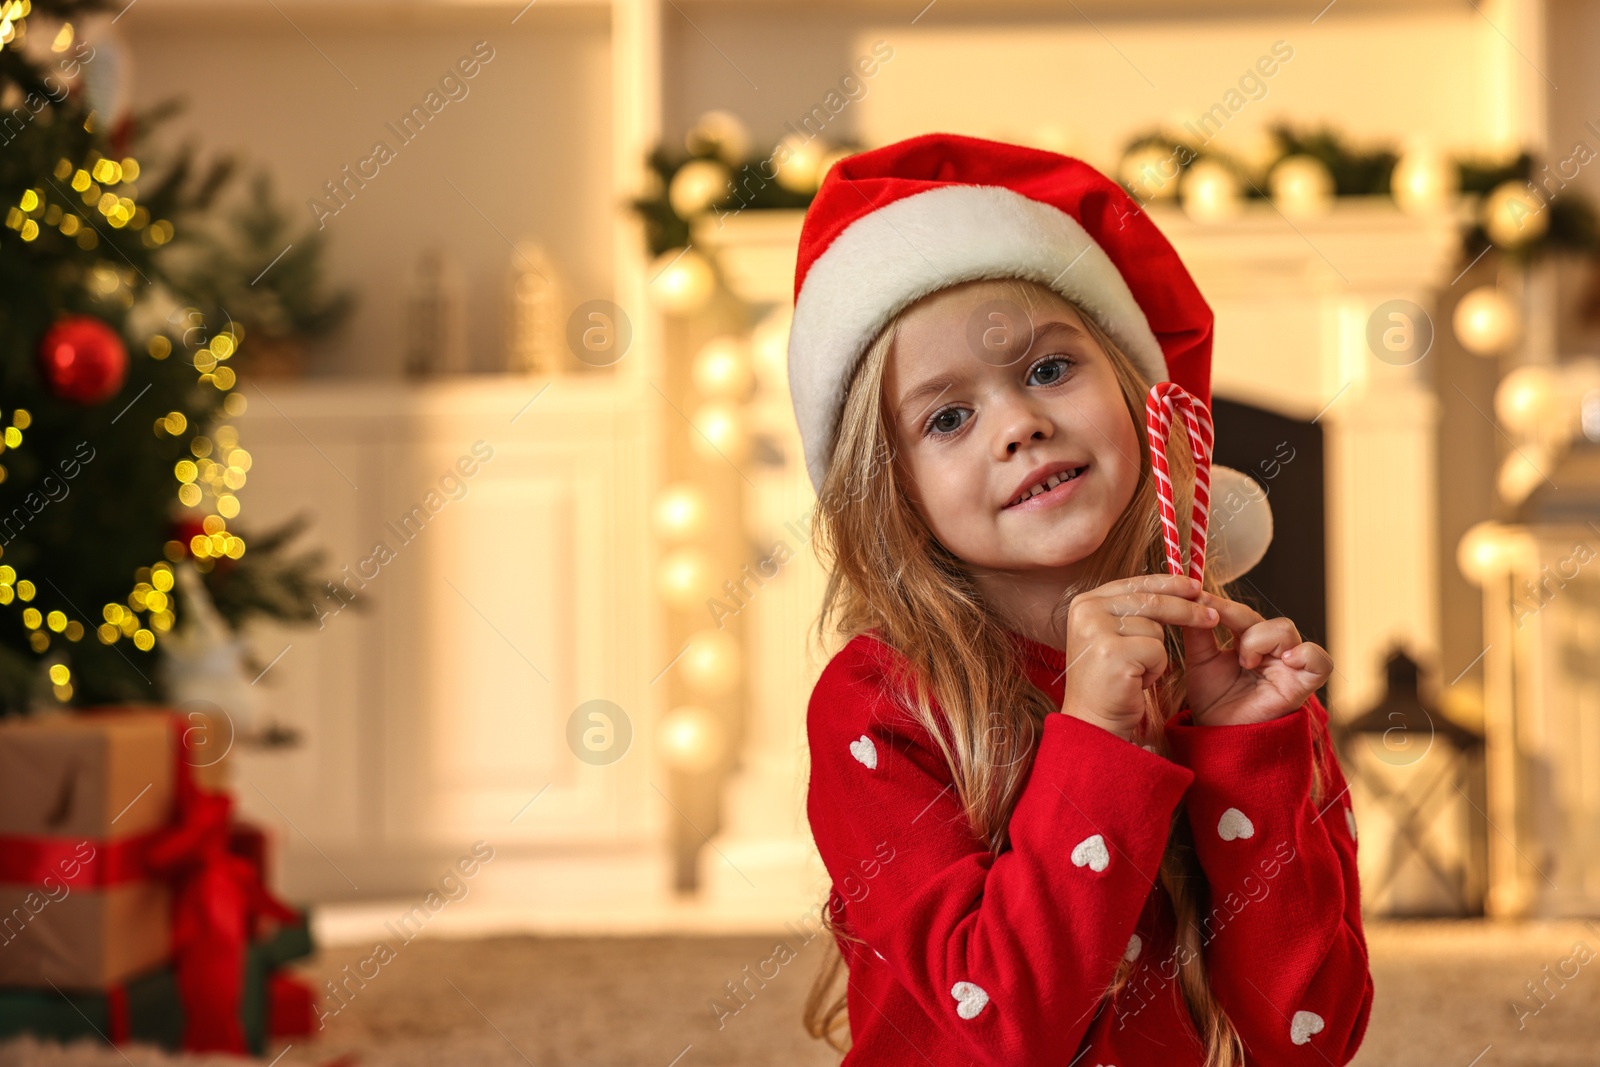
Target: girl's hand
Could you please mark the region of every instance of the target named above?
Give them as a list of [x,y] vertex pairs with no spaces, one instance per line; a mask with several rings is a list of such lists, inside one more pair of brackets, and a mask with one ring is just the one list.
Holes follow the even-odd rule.
[[1206,631],[1219,623],[1220,610],[1196,603],[1201,588],[1192,578],[1164,574],[1139,576],[1111,582],[1076,596],[1068,609],[1065,682],[1062,711],[1093,723],[1130,740],[1145,710],[1144,690],[1158,680],[1169,667],[1163,636],[1163,623]]
[[1214,608],[1235,639],[1233,649],[1221,649],[1210,626],[1184,626],[1187,700],[1196,725],[1238,725],[1272,720],[1298,709],[1315,690],[1325,683],[1333,668],[1330,656],[1319,644],[1303,642],[1293,623],[1287,618],[1266,619],[1247,605],[1201,592],[1196,603]]

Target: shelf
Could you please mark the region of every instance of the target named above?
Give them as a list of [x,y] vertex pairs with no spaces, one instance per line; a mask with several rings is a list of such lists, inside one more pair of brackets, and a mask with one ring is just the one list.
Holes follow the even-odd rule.
[[[1249,286],[1297,285],[1304,273],[1323,274],[1347,285],[1380,285],[1392,276],[1405,279],[1442,270],[1435,261],[1455,245],[1460,226],[1472,219],[1474,201],[1464,198],[1436,216],[1412,216],[1401,211],[1389,197],[1341,197],[1325,216],[1290,220],[1267,201],[1247,200],[1234,218],[1213,222],[1194,222],[1173,202],[1149,204],[1147,213],[1197,275],[1218,271],[1218,282],[1246,273]],[[716,252],[726,284],[735,294],[752,303],[779,303],[791,300],[798,242],[804,210],[749,210],[717,220],[707,215],[695,225],[693,241]]]
[[[1035,17],[1046,14],[1062,21],[1079,22],[1089,19],[1113,21],[1275,16],[1282,19],[1286,14],[1283,0],[1085,0],[1066,6],[1054,0],[922,0],[927,6],[917,20],[919,27],[953,14],[993,22],[1020,16]],[[680,0],[683,7],[716,7],[774,11],[788,9],[813,13],[843,11],[867,14],[882,13],[897,22],[908,21],[918,14],[918,5],[901,0]],[[1401,13],[1435,11],[1458,11],[1472,7],[1458,0],[1341,0],[1326,13],[1329,18],[1360,12]],[[1295,17],[1302,12],[1308,23],[1326,0],[1310,0],[1296,6]]]
[[324,417],[359,421],[368,418],[425,418],[441,416],[509,420],[534,424],[535,418],[522,419],[519,415],[546,412],[605,414],[623,407],[637,407],[654,395],[642,380],[630,376],[599,372],[564,375],[472,374],[425,379],[373,379],[355,376],[268,380],[245,379],[244,393],[250,406],[243,419],[258,422],[272,418]]
[[515,22],[516,29],[531,25],[567,25],[608,26],[613,5],[612,0],[467,0],[274,0],[268,5],[255,0],[136,0],[121,10],[133,25],[177,25],[210,29],[243,27],[313,18],[315,27],[360,25],[371,29],[374,17],[383,19],[386,28],[461,24],[464,20],[476,25]]

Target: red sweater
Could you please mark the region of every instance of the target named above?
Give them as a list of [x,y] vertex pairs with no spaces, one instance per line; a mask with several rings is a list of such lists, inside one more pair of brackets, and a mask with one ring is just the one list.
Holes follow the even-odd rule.
[[[1088,722],[1050,713],[1009,824],[1009,846],[995,858],[972,832],[959,805],[946,762],[928,734],[893,703],[889,686],[897,654],[870,635],[853,638],[826,666],[810,699],[807,724],[811,761],[807,808],[813,835],[833,882],[828,903],[834,917],[866,946],[839,939],[849,967],[848,1006],[852,1045],[842,1067],[952,1067],[956,1065],[1178,1067],[1204,1061],[1178,985],[1173,904],[1156,876],[1174,809],[1183,806],[1211,892],[1211,912],[1203,918],[1209,979],[1254,1065],[1336,1067],[1352,1059],[1365,1033],[1373,995],[1360,910],[1354,822],[1345,782],[1329,744],[1322,806],[1311,803],[1312,729],[1326,733],[1327,713],[1314,696],[1294,712],[1261,724],[1202,727],[1185,708],[1167,725],[1173,761]],[[1058,705],[1063,694],[1064,653],[1016,635],[1020,664]],[[1113,1000],[1102,997],[1123,957],[1137,961],[1132,979]]]

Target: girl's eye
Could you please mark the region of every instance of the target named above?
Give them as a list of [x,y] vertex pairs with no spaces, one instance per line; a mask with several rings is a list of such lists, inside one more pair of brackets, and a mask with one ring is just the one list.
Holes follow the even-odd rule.
[[[1066,355],[1047,355],[1028,369],[1029,382],[1038,375],[1040,387],[1059,386],[1077,361]],[[966,424],[966,419],[958,418],[966,409],[953,407],[933,412],[923,428],[923,433],[928,437],[951,437]]]
[[1034,365],[1034,373],[1054,366],[1050,380],[1041,382],[1042,386],[1052,386],[1066,377],[1067,371],[1072,370],[1073,360],[1065,355],[1050,355]]
[[950,416],[957,416],[967,408],[946,408],[946,410],[934,411],[933,418],[929,419],[925,432],[932,437],[948,437],[958,429],[962,429],[962,425],[965,419],[958,419],[954,422],[950,422]]

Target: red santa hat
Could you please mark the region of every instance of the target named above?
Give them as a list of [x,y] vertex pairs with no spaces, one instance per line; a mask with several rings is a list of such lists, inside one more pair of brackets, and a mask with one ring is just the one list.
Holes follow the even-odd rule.
[[[1070,299],[1106,331],[1152,383],[1171,379],[1209,407],[1213,314],[1177,254],[1147,215],[1118,184],[1080,160],[1038,149],[947,133],[930,133],[847,157],[831,167],[805,217],[798,250],[794,312],[788,347],[788,378],[810,478],[819,491],[831,455],[844,394],[859,358],[893,316],[923,297],[953,284],[980,279],[1019,278],[1037,281]],[[1243,473],[1213,465],[1209,551],[1213,570],[1228,581],[1259,563],[1273,535],[1266,495]]]

